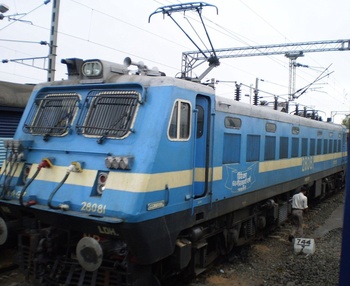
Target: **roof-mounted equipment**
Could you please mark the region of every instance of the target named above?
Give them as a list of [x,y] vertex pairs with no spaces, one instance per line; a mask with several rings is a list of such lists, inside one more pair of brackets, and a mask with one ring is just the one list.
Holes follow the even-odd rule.
[[126,57],[124,60],[124,64],[127,68],[128,67],[131,65],[137,66],[138,70],[137,70],[136,74],[140,75],[157,76],[165,76],[165,73],[160,71],[159,70],[157,67],[153,67],[152,69],[148,69],[148,67],[141,61],[137,62],[133,62],[130,57]]
[[[219,66],[220,64],[219,60],[217,56],[208,33],[202,17],[202,11],[203,7],[215,7],[218,15],[218,9],[216,6],[202,2],[193,2],[189,3],[184,3],[172,5],[164,6],[159,8],[149,16],[149,23],[151,18],[155,14],[161,13],[170,17],[174,22],[195,46],[206,59],[210,66],[195,80],[200,81],[215,67]],[[200,19],[207,37],[209,43],[211,47],[211,52],[209,57],[205,53],[194,41],[185,31],[172,16],[172,13],[177,12],[185,12],[188,11],[194,11],[198,13]],[[181,76],[181,78],[185,78],[186,70]],[[190,78],[191,81],[195,79]]]
[[[124,59],[124,64],[119,64],[107,61],[97,59],[93,59],[85,60],[74,58],[63,59],[61,62],[67,66],[68,76],[69,80],[80,80],[81,83],[101,83],[105,82],[112,76],[116,74],[123,75],[132,74],[152,76],[165,76],[165,73],[159,71],[157,67],[150,69],[142,62],[135,63],[128,57]],[[136,72],[128,69],[129,65],[134,65],[138,67],[138,69]]]

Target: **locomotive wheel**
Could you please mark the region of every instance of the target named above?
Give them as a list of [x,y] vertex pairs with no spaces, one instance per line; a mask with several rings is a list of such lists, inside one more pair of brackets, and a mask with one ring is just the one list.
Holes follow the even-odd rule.
[[8,235],[8,231],[7,226],[5,221],[0,217],[0,245],[6,244],[4,243],[7,241]]

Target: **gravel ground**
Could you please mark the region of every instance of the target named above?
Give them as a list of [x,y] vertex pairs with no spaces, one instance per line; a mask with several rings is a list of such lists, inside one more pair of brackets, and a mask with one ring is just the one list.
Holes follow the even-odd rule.
[[309,286],[317,285],[322,286],[338,285],[341,250],[342,232],[341,222],[333,222],[333,225],[329,225],[329,221],[327,221],[335,209],[341,209],[344,203],[344,195],[341,191],[314,208],[310,208],[309,213],[305,216],[304,223],[304,238],[313,238],[315,243],[315,254],[298,254],[294,253],[293,243],[288,241],[291,225],[287,223],[279,228],[269,236],[254,243],[254,244],[241,248],[235,252],[224,262],[217,265],[207,273],[200,277],[195,279],[189,286],[258,286],[273,285],[294,286],[298,285]]

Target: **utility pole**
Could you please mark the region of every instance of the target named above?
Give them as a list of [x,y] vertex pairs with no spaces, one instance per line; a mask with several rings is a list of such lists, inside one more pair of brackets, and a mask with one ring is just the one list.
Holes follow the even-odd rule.
[[48,59],[49,57],[48,68],[47,82],[53,81],[55,80],[56,62],[56,56],[57,56],[56,52],[57,44],[58,26],[59,14],[60,0],[53,0],[52,9],[51,29],[50,38],[49,52]]
[[[13,59],[9,59],[11,60],[6,59],[2,60],[2,63],[14,62],[17,63],[47,71],[47,81],[55,81],[56,61],[56,56],[58,27],[60,0],[53,0],[52,9],[52,13],[50,35],[50,41],[49,43],[45,41],[40,41],[39,44],[44,45],[49,45],[49,52],[48,56],[40,57],[23,58]],[[6,12],[8,10],[8,6],[0,5],[0,21],[5,17],[2,13]],[[43,3],[46,5],[51,2],[51,0],[47,0]],[[43,62],[43,65],[36,64],[37,61]],[[23,20],[17,19],[11,19],[17,21],[21,21]],[[48,59],[48,64],[46,63]]]
[[289,101],[290,101],[294,100],[294,96],[296,83],[296,69],[297,65],[296,61],[298,57],[303,57],[304,55],[302,51],[294,53],[286,53],[285,56],[290,60],[289,65],[289,91],[288,89]]

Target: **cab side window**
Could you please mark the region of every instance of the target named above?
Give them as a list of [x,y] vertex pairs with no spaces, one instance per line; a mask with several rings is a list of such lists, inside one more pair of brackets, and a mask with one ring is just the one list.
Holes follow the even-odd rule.
[[191,128],[190,129],[191,115],[191,107],[190,103],[185,101],[179,100],[177,100],[174,105],[168,130],[168,135],[170,139],[175,141],[178,140],[188,140],[190,136],[190,132]]

